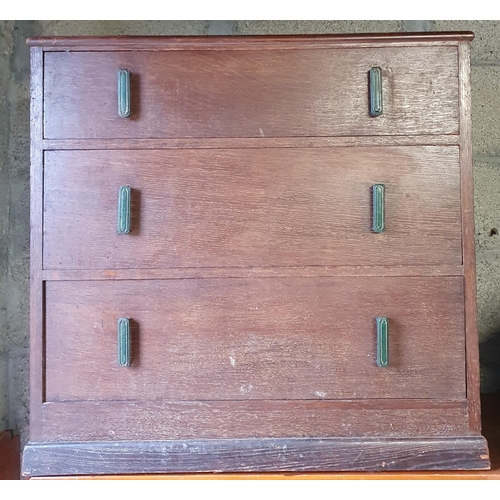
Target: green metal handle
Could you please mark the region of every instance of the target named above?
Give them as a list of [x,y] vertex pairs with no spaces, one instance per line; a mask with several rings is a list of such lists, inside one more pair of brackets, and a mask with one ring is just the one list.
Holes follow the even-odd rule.
[[382,367],[388,366],[389,358],[389,319],[386,317],[376,317],[377,341],[377,357],[376,362],[377,366]]
[[118,362],[119,366],[130,366],[130,343],[131,345],[130,336],[130,322],[129,318],[119,318],[117,323],[118,333]]
[[382,89],[382,71],[380,67],[372,67],[369,72],[369,83],[370,105],[370,111],[369,109],[370,116],[375,117],[381,115],[383,112]]
[[372,186],[372,230],[377,233],[385,231],[385,186],[382,184],[376,184]]
[[120,186],[118,194],[118,225],[117,229],[119,234],[129,234],[131,227],[131,190],[130,186]]
[[130,71],[126,69],[119,69],[118,72],[118,115],[123,118],[129,117],[131,111],[130,100]]

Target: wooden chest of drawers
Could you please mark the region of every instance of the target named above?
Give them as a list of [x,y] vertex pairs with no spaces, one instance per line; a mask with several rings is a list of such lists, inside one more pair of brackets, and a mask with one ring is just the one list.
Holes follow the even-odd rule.
[[489,468],[488,450],[480,428],[470,117],[469,47],[472,33],[292,37],[80,38],[30,39],[32,67],[31,435],[24,453],[23,473],[27,476],[222,471],[307,471]]

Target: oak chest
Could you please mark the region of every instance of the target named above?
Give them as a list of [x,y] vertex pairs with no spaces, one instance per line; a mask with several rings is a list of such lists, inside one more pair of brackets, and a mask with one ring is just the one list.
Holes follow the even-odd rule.
[[469,61],[470,33],[277,37],[192,37],[55,38],[30,40],[32,68],[31,315],[31,435],[24,453],[23,473],[28,476],[213,471],[307,471],[489,468],[488,449],[480,431],[478,345],[476,326]]

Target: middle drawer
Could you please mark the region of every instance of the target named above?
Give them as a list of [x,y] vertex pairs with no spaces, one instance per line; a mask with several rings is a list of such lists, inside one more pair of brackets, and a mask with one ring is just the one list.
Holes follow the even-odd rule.
[[[44,232],[43,261],[45,269],[90,269],[334,265],[461,265],[460,184],[458,146],[413,146],[409,147],[365,147],[169,150],[49,151],[45,153],[44,192]],[[118,193],[121,186],[131,187],[130,234],[118,234]],[[384,215],[385,231],[378,233],[373,231],[372,187],[375,183],[385,185]]]

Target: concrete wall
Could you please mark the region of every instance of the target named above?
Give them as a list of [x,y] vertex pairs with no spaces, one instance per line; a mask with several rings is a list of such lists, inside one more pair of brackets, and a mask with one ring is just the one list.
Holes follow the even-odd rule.
[[456,30],[469,30],[477,33],[472,50],[473,139],[475,183],[479,327],[481,347],[482,392],[500,392],[500,119],[500,21],[127,21],[0,21],[0,337],[0,431],[9,428],[19,431],[25,445],[28,431],[29,231],[29,59],[25,39],[30,36],[109,35],[143,35],[284,34]]

